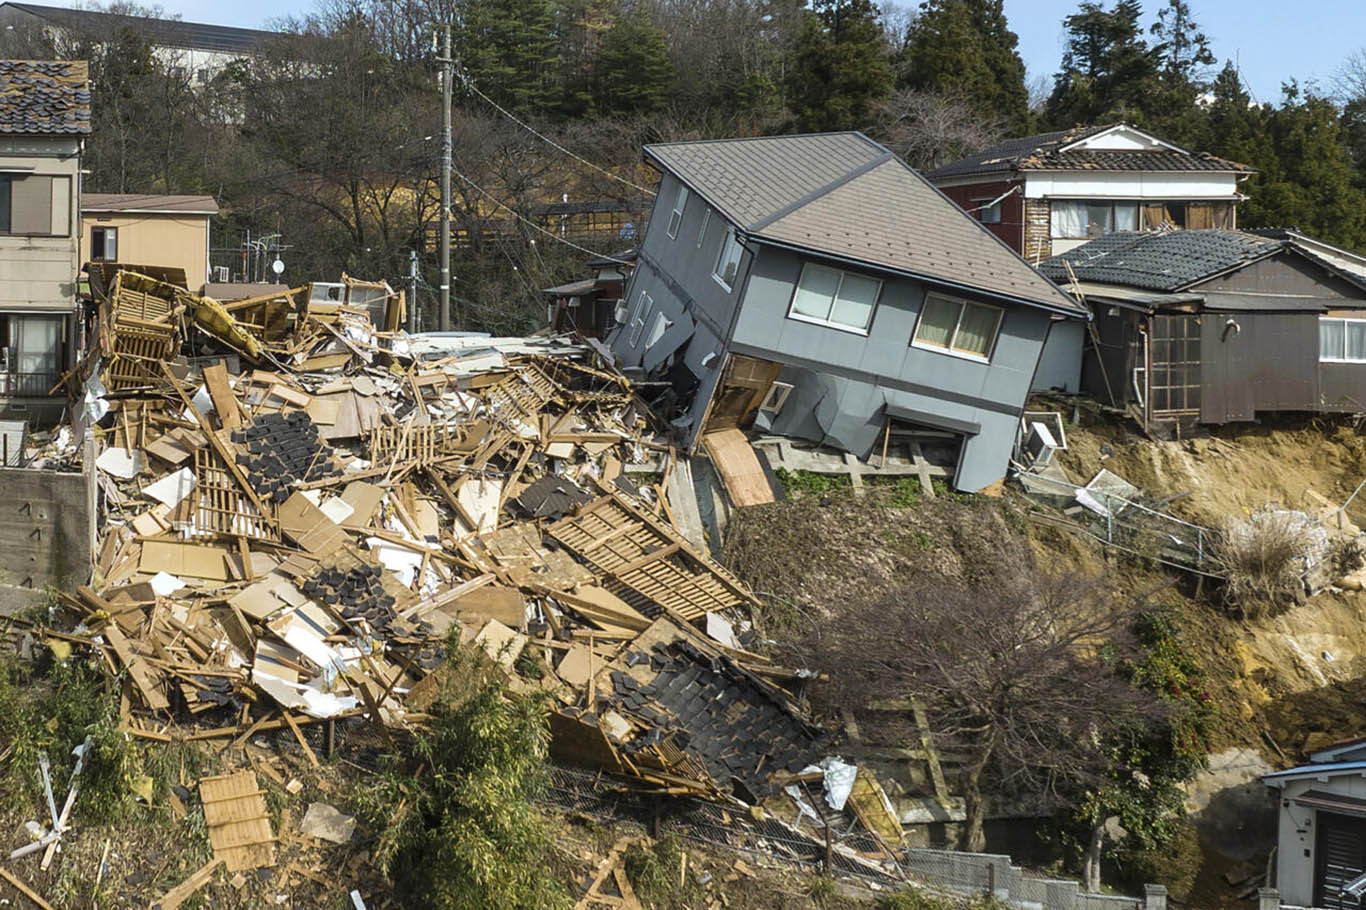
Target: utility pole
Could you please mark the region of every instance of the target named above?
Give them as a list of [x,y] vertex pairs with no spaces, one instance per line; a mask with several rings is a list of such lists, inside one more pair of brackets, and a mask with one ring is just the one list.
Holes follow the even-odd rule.
[[417,288],[418,266],[418,255],[416,250],[411,250],[410,255],[409,286],[406,318],[407,324],[406,328],[408,333],[413,335],[417,330]]
[[442,332],[451,331],[450,286],[450,228],[451,206],[452,140],[452,89],[453,63],[450,23],[444,23],[439,26],[443,31],[443,55],[437,59],[442,65],[442,107],[443,127],[442,131],[441,218],[439,238],[440,248],[440,296],[439,327]]

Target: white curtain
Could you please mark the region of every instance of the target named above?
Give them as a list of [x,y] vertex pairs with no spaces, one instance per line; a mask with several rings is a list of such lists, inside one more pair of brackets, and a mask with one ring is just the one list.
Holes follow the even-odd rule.
[[1134,231],[1138,229],[1138,208],[1136,204],[1121,204],[1114,205],[1115,231]]
[[48,373],[58,371],[60,366],[59,358],[61,333],[61,317],[16,316],[18,357],[16,368],[19,373]]
[[1366,322],[1354,321],[1347,321],[1346,326],[1345,339],[1345,359],[1351,361],[1362,362],[1366,361]]
[[1051,205],[1051,234],[1053,238],[1066,239],[1086,238],[1087,234],[1087,208],[1086,203],[1054,200]]
[[1343,360],[1345,353],[1345,322],[1340,319],[1320,319],[1320,359],[1333,360]]
[[825,320],[829,319],[834,298],[840,284],[841,273],[837,270],[808,263],[802,271],[792,307],[794,313],[814,319]]
[[832,322],[855,329],[864,330],[868,328],[873,310],[881,287],[881,282],[877,280],[845,273],[829,318]]

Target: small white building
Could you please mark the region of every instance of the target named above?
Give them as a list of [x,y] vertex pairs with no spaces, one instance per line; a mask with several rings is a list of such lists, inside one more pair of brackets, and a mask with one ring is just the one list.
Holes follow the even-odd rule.
[[1264,783],[1279,791],[1276,885],[1285,905],[1333,910],[1358,910],[1364,903],[1350,886],[1366,873],[1366,736],[1334,745],[1311,754],[1308,764],[1264,776]]

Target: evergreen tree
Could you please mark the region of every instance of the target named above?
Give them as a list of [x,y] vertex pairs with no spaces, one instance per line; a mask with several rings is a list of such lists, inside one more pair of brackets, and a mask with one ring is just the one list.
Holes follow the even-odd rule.
[[1210,49],[1208,40],[1192,17],[1189,5],[1185,0],[1167,0],[1167,5],[1160,10],[1150,33],[1159,41],[1153,48],[1153,53],[1160,59],[1163,72],[1185,83],[1203,85],[1203,68],[1213,64],[1215,59]]
[[875,8],[869,0],[816,0],[806,18],[791,61],[790,101],[797,127],[805,132],[864,128],[871,122],[873,106],[888,96],[893,82],[888,50]]
[[1118,0],[1110,11],[1097,2],[1083,2],[1077,12],[1064,18],[1067,46],[1045,112],[1046,121],[1058,128],[1120,120],[1142,123],[1149,105],[1159,89],[1157,57],[1143,38],[1139,22],[1142,10],[1139,0]]
[[1003,0],[926,0],[910,27],[900,61],[898,87],[957,97],[983,118],[1003,122],[1011,132],[1024,133],[1029,127],[1028,92],[1025,83],[1025,68],[1017,50],[1017,37],[1009,28],[1003,11]]
[[659,112],[666,100],[666,93],[674,77],[674,69],[667,52],[665,35],[640,15],[633,15],[620,20],[605,34],[599,59],[595,93],[598,112],[610,116],[647,115]]
[[553,0],[470,0],[464,6],[458,31],[457,52],[465,70],[477,88],[503,106],[520,113],[543,112],[559,99],[554,77],[556,70],[556,18]]

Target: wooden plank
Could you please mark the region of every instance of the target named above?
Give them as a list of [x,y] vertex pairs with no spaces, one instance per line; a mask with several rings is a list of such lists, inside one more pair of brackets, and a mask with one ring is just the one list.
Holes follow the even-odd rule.
[[773,491],[753,449],[743,432],[735,427],[707,433],[704,438],[704,444],[734,505],[740,507],[774,502]]
[[150,709],[154,711],[169,709],[169,703],[141,657],[135,653],[116,623],[109,623],[102,632],[127,670],[130,677]]
[[269,812],[253,771],[245,770],[231,774],[201,779],[199,788],[210,840],[216,858],[224,863],[227,871],[232,872],[272,865],[275,861],[275,838],[270,826]]
[[[242,424],[242,418],[239,406],[230,386],[227,371],[223,361],[204,368],[202,372],[203,378],[221,425],[225,430],[237,430]],[[206,426],[205,431],[210,432]]]
[[215,858],[195,872],[179,885],[167,892],[154,906],[162,910],[176,910],[190,897],[210,882],[218,866],[224,861],[221,859]]
[[16,876],[4,867],[0,865],[0,877],[2,877],[17,889],[22,894],[36,905],[45,910],[55,910],[51,905]]

